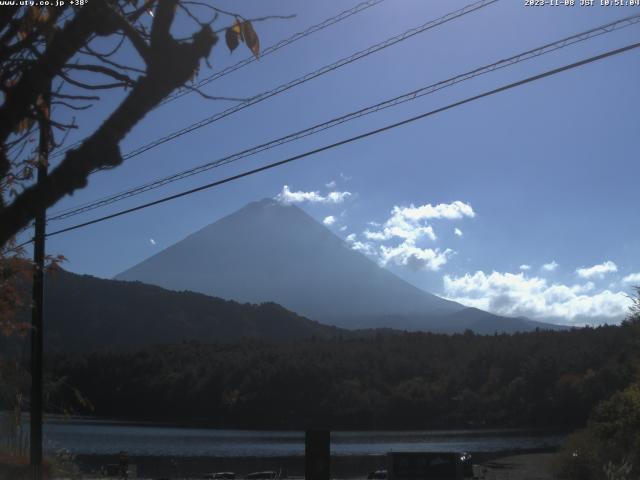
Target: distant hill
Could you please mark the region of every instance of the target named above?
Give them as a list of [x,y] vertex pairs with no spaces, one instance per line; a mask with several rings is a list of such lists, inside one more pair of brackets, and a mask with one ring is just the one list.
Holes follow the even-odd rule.
[[249,337],[270,341],[295,340],[313,337],[326,338],[338,335],[340,330],[302,317],[274,303],[252,304],[242,304],[187,291],[177,292],[137,282],[127,282],[101,279],[85,275],[78,275],[61,270],[49,275],[46,282],[45,297],[46,340],[48,349],[67,351],[93,351],[113,348],[119,349],[161,344],[173,344],[194,340],[202,343],[229,342]]
[[547,330],[566,330],[570,328],[560,325],[535,321],[525,318],[513,318],[500,316],[474,308],[465,308],[461,311],[445,314],[427,316],[423,314],[370,316],[360,319],[354,319],[354,323],[367,324],[368,328],[385,328],[389,325],[403,325],[404,329],[411,331],[425,330],[424,325],[428,324],[428,332],[450,334],[463,332],[470,329],[477,334],[486,335],[497,333],[505,333],[510,334],[518,332],[526,332],[538,329]]
[[483,333],[523,331],[554,326],[525,320],[500,317],[447,300],[421,290],[396,276],[359,252],[296,206],[265,199],[248,205],[236,212],[206,227],[118,275],[117,280],[136,280],[174,290],[189,290],[243,302],[257,303],[273,301],[308,318],[344,328],[359,329],[384,327],[399,329],[457,332],[470,328]]

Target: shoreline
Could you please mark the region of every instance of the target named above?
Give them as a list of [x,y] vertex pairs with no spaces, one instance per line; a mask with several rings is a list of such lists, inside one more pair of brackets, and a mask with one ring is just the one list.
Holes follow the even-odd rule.
[[[180,428],[201,430],[237,431],[248,432],[271,432],[304,433],[304,428],[295,426],[261,427],[257,428],[244,425],[222,425],[202,419],[180,420],[160,420],[152,418],[105,417],[86,415],[63,415],[46,413],[44,422],[53,424],[78,423],[104,425],[175,428]],[[375,432],[400,433],[423,432],[496,433],[529,433],[536,434],[555,433],[562,434],[573,431],[580,426],[570,425],[562,425],[541,426],[486,424],[488,425],[468,424],[458,424],[453,426],[432,425],[428,426],[407,428],[383,426],[366,429],[350,428],[329,428],[331,432],[341,433],[362,432]],[[7,412],[0,410],[0,415]],[[24,424],[28,424],[27,417]]]
[[[244,457],[208,457],[133,456],[129,458],[132,465],[136,465],[138,478],[202,478],[204,474],[223,471],[233,471],[240,479],[252,472],[268,470],[280,471],[288,477],[304,477],[304,456]],[[386,468],[386,455],[331,455],[331,478],[365,478],[369,472]],[[471,452],[473,464],[500,464],[501,460],[513,457],[526,457],[552,454],[558,450],[550,448],[507,450],[491,452]],[[118,455],[78,455],[74,460],[84,474],[98,475],[101,466],[118,463]]]

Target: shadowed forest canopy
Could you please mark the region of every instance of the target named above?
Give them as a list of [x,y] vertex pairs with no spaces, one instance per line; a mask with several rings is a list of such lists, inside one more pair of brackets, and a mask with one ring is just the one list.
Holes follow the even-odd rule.
[[[95,406],[93,413],[104,417],[166,419],[225,427],[270,428],[301,428],[313,421],[332,428],[414,428],[467,426],[534,426],[575,427],[583,424],[594,406],[637,379],[640,348],[640,323],[627,324],[558,332],[542,331],[511,335],[478,336],[470,332],[450,336],[425,333],[377,333],[368,338],[320,339],[277,345],[251,340],[232,345],[202,345],[194,342],[150,348],[131,353],[106,352],[74,356],[57,356],[51,363],[54,372],[82,390]],[[73,398],[58,399],[72,405]]]

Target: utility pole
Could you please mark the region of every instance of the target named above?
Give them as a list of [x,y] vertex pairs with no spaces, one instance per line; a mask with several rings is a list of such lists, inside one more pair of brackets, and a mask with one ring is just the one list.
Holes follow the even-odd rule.
[[[42,204],[35,217],[34,240],[34,267],[32,301],[31,356],[31,391],[30,414],[30,461],[34,480],[42,480],[43,440],[42,428],[43,424],[43,319],[44,287],[46,208],[43,200]],[[49,152],[51,144],[51,128],[49,118],[51,85],[43,96],[40,108],[38,160],[37,165],[37,181],[40,185],[47,178]]]
[[305,480],[330,480],[330,431],[326,429],[310,429],[305,431]]

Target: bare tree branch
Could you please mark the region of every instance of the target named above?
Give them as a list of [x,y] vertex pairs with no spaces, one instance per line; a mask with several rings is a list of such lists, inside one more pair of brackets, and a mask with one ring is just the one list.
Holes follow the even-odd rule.
[[59,76],[69,83],[80,88],[91,90],[100,90],[118,88],[128,87],[133,84],[129,82],[118,82],[106,84],[89,84],[74,79],[62,72],[59,72]]
[[[74,18],[66,24],[65,28],[55,36],[43,55],[35,64],[24,73],[16,85],[7,91],[5,101],[0,108],[0,142],[4,142],[18,124],[27,114],[30,107],[45,90],[53,78],[77,51],[84,45],[91,34],[96,30],[96,26],[105,16],[104,0],[95,0],[80,9]],[[4,174],[0,165],[0,175]]]
[[105,66],[88,64],[69,64],[65,66],[65,69],[69,70],[90,71],[88,72],[98,73],[112,78],[119,81],[124,84],[131,86],[135,84],[135,81],[125,74],[118,72],[117,71]]
[[191,43],[179,43],[172,38],[169,32],[170,23],[173,18],[172,2],[161,3],[157,13],[152,34],[152,42],[158,42],[165,48],[149,56],[148,75],[140,78],[125,99],[101,126],[77,149],[69,151],[62,162],[55,168],[45,180],[24,190],[12,203],[0,211],[0,245],[4,245],[22,228],[27,225],[39,208],[51,206],[64,196],[86,185],[89,174],[96,169],[114,167],[123,162],[118,144],[140,120],[174,90],[188,81],[202,58],[206,58],[217,41],[217,35],[208,27],[204,27],[194,35]]
[[58,93],[54,93],[53,92],[52,97],[56,98],[60,98],[72,100],[100,100],[100,96],[75,95],[66,94]]
[[50,103],[52,106],[59,105],[59,106],[68,108],[77,111],[90,109],[93,105],[94,104],[88,104],[79,106],[70,104],[66,102],[62,101],[54,101]]

